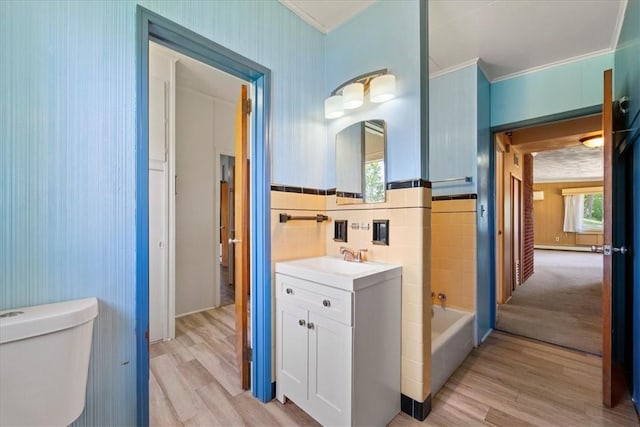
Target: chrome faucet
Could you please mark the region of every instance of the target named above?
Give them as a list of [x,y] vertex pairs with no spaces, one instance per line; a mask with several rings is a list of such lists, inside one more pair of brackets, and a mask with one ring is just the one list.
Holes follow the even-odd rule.
[[346,247],[340,247],[340,253],[343,257],[345,261],[356,262],[360,263],[364,261],[363,253],[369,251],[366,249],[362,249],[356,250]]

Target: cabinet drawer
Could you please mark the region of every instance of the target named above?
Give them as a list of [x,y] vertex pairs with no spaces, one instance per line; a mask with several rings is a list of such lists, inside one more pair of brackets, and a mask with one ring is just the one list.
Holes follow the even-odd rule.
[[350,326],[352,325],[352,305],[353,293],[337,289],[324,285],[280,274],[276,274],[276,281],[277,285],[276,294],[277,299],[308,309],[308,310]]

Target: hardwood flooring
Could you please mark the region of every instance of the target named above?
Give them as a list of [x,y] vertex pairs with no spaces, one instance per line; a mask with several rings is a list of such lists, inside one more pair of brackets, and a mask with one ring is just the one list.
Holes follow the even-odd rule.
[[[629,398],[612,410],[601,406],[601,361],[599,357],[554,346],[495,331],[480,348],[475,349],[434,398],[431,414],[422,423],[401,412],[391,421],[390,426],[563,426],[639,426],[637,415]],[[283,405],[276,400],[263,404],[241,389],[235,360],[234,341],[234,306],[230,305],[176,319],[176,340],[150,346],[150,425],[159,426],[320,426],[291,401]]]

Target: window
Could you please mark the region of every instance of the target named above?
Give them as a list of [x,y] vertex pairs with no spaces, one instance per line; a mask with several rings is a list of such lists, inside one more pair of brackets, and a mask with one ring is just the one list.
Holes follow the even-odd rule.
[[562,196],[564,196],[564,203],[565,207],[563,231],[567,232],[590,233],[603,233],[603,218],[604,214],[603,205],[603,186],[595,186],[593,187],[569,188],[562,189]]
[[369,203],[384,202],[385,198],[385,191],[384,178],[385,174],[384,169],[384,159],[374,161],[369,161],[365,163],[365,181],[366,185],[365,192],[365,203]]
[[603,232],[603,193],[593,193],[591,194],[584,194],[582,231],[589,232]]

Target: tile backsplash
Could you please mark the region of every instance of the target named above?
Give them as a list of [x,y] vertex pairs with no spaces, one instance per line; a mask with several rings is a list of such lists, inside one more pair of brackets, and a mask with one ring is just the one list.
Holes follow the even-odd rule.
[[470,311],[476,311],[476,287],[477,282],[476,269],[476,199],[460,199],[458,200],[436,200],[432,201],[431,276],[431,289],[435,294],[444,293],[447,297],[445,305]]

